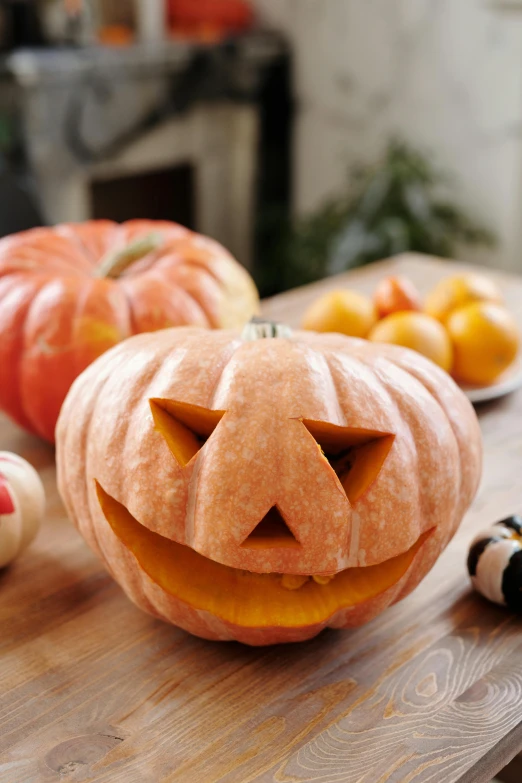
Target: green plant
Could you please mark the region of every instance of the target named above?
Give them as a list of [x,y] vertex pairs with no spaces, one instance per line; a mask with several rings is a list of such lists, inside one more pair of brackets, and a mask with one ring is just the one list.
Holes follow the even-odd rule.
[[422,154],[399,141],[391,141],[382,159],[375,165],[356,168],[351,175],[346,195],[331,200],[315,213],[290,225],[272,216],[265,218],[265,235],[271,238],[265,243],[264,272],[259,282],[264,295],[292,287],[405,251],[414,251],[451,258],[460,244],[494,245],[494,237],[488,230],[475,223],[465,212],[441,194],[449,180]]

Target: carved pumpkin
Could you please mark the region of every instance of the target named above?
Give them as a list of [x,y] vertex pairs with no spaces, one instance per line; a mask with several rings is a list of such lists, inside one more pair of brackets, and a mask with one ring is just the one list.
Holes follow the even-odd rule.
[[58,484],[70,517],[136,605],[197,635],[211,639],[236,639],[253,645],[310,639],[326,626],[341,628],[362,624],[411,591],[425,575],[453,535],[476,490],[481,470],[481,437],[472,406],[448,375],[424,358],[407,349],[331,334],[318,334],[252,324],[242,333],[184,328],[135,337],[101,357],[75,383],[64,404],[57,429]]
[[119,225],[110,221],[98,221],[30,230],[0,240],[0,368],[6,368],[0,383],[0,408],[20,425],[50,441],[54,441],[54,430],[60,407],[74,378],[99,355],[128,336],[172,326],[191,324],[207,327],[241,327],[258,309],[257,291],[247,272],[216,242],[169,222],[135,220]]
[[31,543],[39,529],[45,510],[45,495],[43,486],[37,472],[27,461],[16,455],[8,452],[0,452],[0,568],[6,566],[13,560]]

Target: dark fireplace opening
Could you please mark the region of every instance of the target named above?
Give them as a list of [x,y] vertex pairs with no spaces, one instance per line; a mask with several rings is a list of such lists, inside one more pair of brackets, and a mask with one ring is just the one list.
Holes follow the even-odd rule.
[[92,217],[110,219],[120,222],[134,218],[138,218],[175,221],[194,230],[196,221],[194,199],[195,190],[194,183],[194,168],[189,163],[175,167],[109,179],[93,180],[90,187]]

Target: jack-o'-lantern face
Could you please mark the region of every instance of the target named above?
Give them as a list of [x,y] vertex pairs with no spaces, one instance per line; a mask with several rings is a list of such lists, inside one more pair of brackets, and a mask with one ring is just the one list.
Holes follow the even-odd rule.
[[[216,592],[223,589],[230,599],[220,597],[219,614],[229,621],[241,616],[243,624],[259,623],[292,625],[303,620],[321,622],[341,607],[358,603],[380,593],[397,582],[403,575],[430,531],[423,534],[403,553],[370,568],[354,567],[327,574],[319,561],[325,559],[326,547],[317,548],[317,537],[314,530],[301,524],[302,518],[292,517],[290,504],[286,522],[284,511],[285,499],[282,494],[242,540],[236,542],[233,528],[223,531],[222,545],[238,548],[237,554],[230,559],[249,564],[248,570],[224,565],[197,553],[193,549],[144,528],[124,507],[108,495],[98,483],[97,489],[99,500],[107,520],[124,545],[134,554],[145,572],[168,592],[190,603],[199,596],[205,610],[216,611]],[[316,469],[330,471],[334,495],[333,504],[353,506],[376,480],[394,440],[393,434],[357,428],[341,427],[324,422],[301,419],[296,430],[308,443],[311,435],[315,442],[309,459],[317,464]],[[184,470],[197,460],[198,454],[227,413],[163,399],[150,401],[153,419],[178,466]],[[343,526],[325,524],[325,536],[330,535],[329,549],[342,551],[348,541]],[[319,572],[311,575],[282,570],[292,555],[286,550],[294,550],[295,560],[314,561]],[[273,496],[273,487],[267,487],[269,496]],[[196,586],[193,579],[196,571],[198,575]],[[227,471],[226,461],[220,468]]]
[[[72,517],[137,604],[199,635],[261,643],[309,638],[326,625],[347,626],[365,622],[416,584],[449,540],[477,483],[480,450],[474,413],[458,389],[438,369],[400,349],[396,351],[332,335],[303,335],[241,343],[234,334],[179,330],[133,340],[118,349],[120,355],[136,347],[138,356],[145,343],[171,340],[166,360],[164,346],[146,364],[146,385],[126,390],[124,380],[107,395],[114,374],[101,372],[105,399],[111,401],[113,415],[102,414],[98,424],[91,419],[89,469],[82,492],[88,496],[89,517],[79,518],[75,498],[64,492],[70,467],[59,451],[60,483]],[[71,446],[77,439],[70,432],[64,435]],[[130,403],[130,420],[123,419]],[[448,407],[448,391],[455,398]]]
[[[211,438],[221,436],[222,444],[216,443],[215,450],[226,449],[232,433],[248,430],[248,421],[234,422],[234,411],[215,411],[191,404],[163,399],[149,400],[155,428],[163,436],[176,463],[183,470],[196,470],[199,481],[211,481],[212,489],[201,494],[211,494],[211,501],[198,525],[201,539],[219,524],[219,561],[258,572],[271,572],[291,567],[299,571],[308,568],[321,572],[338,570],[330,561],[336,550],[344,557],[347,544],[346,523],[350,510],[377,479],[395,438],[394,434],[298,418],[288,420],[266,406],[255,416],[256,440],[241,438],[238,445],[246,461],[240,465],[234,460],[237,477],[235,488],[230,475],[230,461],[224,458],[207,462],[211,475],[206,478],[205,462],[198,466],[198,453]],[[338,524],[330,519],[331,513],[322,515],[311,494],[308,514],[294,504],[296,495],[309,492],[310,485],[305,482],[314,481],[321,488],[318,498],[328,504],[328,512],[337,511]],[[322,545],[317,549],[317,530],[320,526],[330,539],[329,554]],[[259,465],[267,454],[272,454],[273,464],[261,479]],[[248,512],[244,505],[255,486],[256,510]],[[222,525],[224,511],[238,525]],[[195,548],[206,553],[208,543],[202,540]],[[215,560],[217,542],[211,542]],[[281,550],[294,549],[294,554]],[[227,495],[220,490],[227,486]]]

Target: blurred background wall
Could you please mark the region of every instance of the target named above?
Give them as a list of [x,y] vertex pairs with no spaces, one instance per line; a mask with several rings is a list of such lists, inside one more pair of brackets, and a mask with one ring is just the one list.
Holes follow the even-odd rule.
[[[106,217],[118,220],[140,217],[175,219],[221,240],[253,273],[264,295],[405,250],[459,257],[522,272],[522,0],[197,0],[1,0],[0,5],[0,196],[5,206],[0,215],[0,235],[38,224]],[[355,166],[370,167],[358,184],[351,178]],[[390,140],[398,139],[404,147],[390,155]]]
[[511,269],[522,270],[521,244],[522,204],[522,2],[514,0],[354,0],[254,0],[263,21],[285,31],[293,48],[295,73],[294,85],[297,111],[294,154],[294,206],[300,214],[315,209],[329,195],[346,187],[346,171],[352,164],[376,158],[389,137],[397,134],[429,154],[451,175],[450,189],[454,198],[499,237],[496,249],[462,249],[460,254]]

